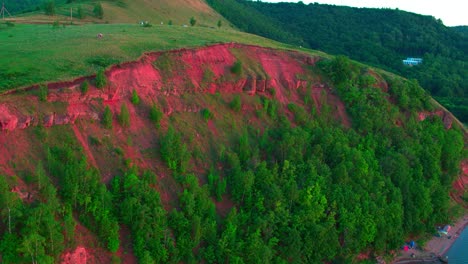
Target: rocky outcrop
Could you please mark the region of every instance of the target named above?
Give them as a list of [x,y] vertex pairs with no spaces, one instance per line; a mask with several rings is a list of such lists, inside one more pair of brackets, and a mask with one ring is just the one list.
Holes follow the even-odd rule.
[[[291,92],[303,87],[310,87],[309,82],[303,78],[307,78],[306,66],[315,64],[320,58],[293,51],[281,51],[262,47],[228,43],[193,49],[183,49],[166,52],[158,52],[146,54],[136,61],[113,66],[106,71],[109,86],[99,89],[93,85],[94,76],[83,77],[72,81],[52,83],[48,84],[49,92],[47,101],[56,105],[65,104],[65,108],[56,107],[51,110],[39,103],[36,96],[31,93],[24,96],[36,106],[37,112],[31,115],[24,115],[14,109],[15,101],[6,101],[0,105],[0,131],[10,131],[40,124],[46,127],[57,125],[72,124],[81,118],[99,120],[103,105],[110,105],[112,112],[119,112],[120,102],[131,97],[132,91],[136,90],[142,101],[148,105],[158,101],[158,97],[165,96],[167,103],[161,107],[166,116],[176,112],[199,112],[204,107],[196,104],[186,105],[179,98],[185,93],[240,93],[274,95],[277,100],[284,105],[301,98],[296,94]],[[243,66],[245,75],[231,73],[230,69],[237,60],[234,50],[245,53],[250,59]],[[89,82],[89,89],[84,95],[80,90],[80,85],[85,81]],[[339,98],[331,94],[327,99],[333,99],[329,103],[339,102]],[[171,60],[170,66],[164,66],[161,60]],[[30,87],[25,90],[37,89],[37,87]],[[346,115],[345,111],[341,111],[340,115]],[[275,89],[275,93],[269,92]],[[345,116],[341,120],[346,120]]]

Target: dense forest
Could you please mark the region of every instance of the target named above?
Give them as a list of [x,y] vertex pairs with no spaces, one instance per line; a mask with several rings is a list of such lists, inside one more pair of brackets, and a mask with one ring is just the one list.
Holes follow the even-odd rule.
[[[443,21],[437,20],[433,17],[414,14],[399,10],[387,9],[354,8],[341,6],[295,3],[266,3],[258,1],[232,0],[206,0],[210,5],[224,16],[237,27],[245,31],[295,45],[321,50],[333,54],[343,54],[353,59],[385,69],[408,78],[417,79],[420,85],[434,96],[438,96],[441,102],[460,119],[464,122],[468,123],[468,94],[468,69],[466,65],[468,50],[468,41],[464,27],[450,28],[443,25]],[[424,59],[423,64],[416,67],[404,66],[401,61],[408,57],[420,57]]]
[[[463,133],[455,126],[447,130],[438,115],[420,121],[416,112],[433,109],[429,96],[415,82],[389,76],[383,76],[389,85],[388,93],[376,88],[376,74],[344,57],[339,56],[332,60],[323,60],[310,70],[330,80],[336,94],[342,98],[353,121],[351,127],[346,127],[334,118],[331,104],[319,107],[313,102],[311,87],[301,87],[302,100],[283,105],[275,99],[274,93],[252,96],[237,95],[230,101],[222,102],[220,95],[208,95],[223,105],[217,111],[226,111],[242,120],[226,132],[226,145],[214,140],[209,147],[212,151],[200,153],[175,117],[164,117],[159,106],[153,104],[147,117],[155,124],[154,133],[158,140],[151,150],[174,179],[175,198],[163,203],[160,190],[164,189],[154,172],[131,165],[131,161],[122,160],[126,167],[106,184],[102,183],[100,172],[87,161],[81,148],[65,126],[53,135],[49,129],[36,127],[33,134],[43,142],[43,161],[39,161],[35,170],[24,176],[27,183],[36,186],[37,191],[27,203],[11,190],[11,177],[0,177],[0,204],[2,219],[0,226],[0,255],[3,263],[55,263],[64,249],[75,245],[74,229],[77,224],[83,225],[95,233],[101,247],[115,253],[121,244],[118,231],[124,226],[130,228],[133,250],[140,263],[315,263],[334,260],[338,263],[346,263],[363,251],[372,250],[380,254],[400,247],[408,234],[416,236],[433,229],[435,224],[448,221],[451,214],[448,193],[457,174],[464,147]],[[249,97],[259,103],[255,116],[270,125],[261,126],[248,122],[254,118],[240,112]],[[130,123],[123,106],[117,120],[123,128]],[[203,108],[199,117],[206,121],[214,118],[209,110]],[[228,213],[221,213],[217,204],[226,202]],[[112,115],[110,125],[103,118],[102,127],[112,130]],[[194,167],[201,162],[206,165],[203,173]],[[167,126],[160,126],[161,117],[167,119]],[[137,104],[137,95],[132,95],[132,103]]]
[[[2,2],[4,2],[5,6],[9,12],[13,15],[17,13],[33,11],[34,10],[41,8],[46,1],[44,0],[6,0]],[[65,0],[61,0],[63,1],[57,1],[57,3],[61,2],[65,2]]]

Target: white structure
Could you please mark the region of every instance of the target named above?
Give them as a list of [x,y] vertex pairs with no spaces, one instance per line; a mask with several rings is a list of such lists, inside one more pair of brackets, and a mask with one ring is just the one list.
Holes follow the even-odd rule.
[[408,57],[407,59],[403,60],[403,63],[404,65],[413,66],[421,64],[423,61],[423,59],[421,58],[410,58]]

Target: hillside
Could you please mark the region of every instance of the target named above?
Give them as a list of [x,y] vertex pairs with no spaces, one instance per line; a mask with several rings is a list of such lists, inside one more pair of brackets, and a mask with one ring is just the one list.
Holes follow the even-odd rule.
[[[5,263],[30,262],[47,263],[56,262],[71,263],[77,259],[105,263],[119,259],[126,263],[181,262],[227,262],[235,259],[250,263],[260,260],[264,263],[301,259],[309,263],[335,259],[354,259],[359,252],[370,248],[381,254],[400,246],[406,234],[418,235],[432,229],[434,224],[448,221],[453,209],[448,192],[457,176],[464,147],[464,135],[449,113],[435,107],[416,83],[375,71],[341,57],[332,60],[297,52],[234,44],[220,44],[207,47],[146,54],[136,61],[110,67],[104,74],[6,94],[0,97],[0,141],[3,154],[0,161],[0,203],[5,221],[0,225],[3,235],[0,244],[1,259]],[[466,206],[465,176],[461,175],[452,194],[455,199]]]
[[[383,9],[355,8],[329,5],[294,3],[268,3],[257,1],[231,0],[207,0],[210,5],[228,19],[241,30],[295,45],[324,51],[328,53],[346,55],[353,59],[367,63],[393,72],[408,78],[416,78],[421,85],[434,96],[443,97],[442,101],[447,108],[456,112],[458,117],[468,123],[468,113],[465,107],[467,101],[468,81],[468,69],[466,65],[468,50],[466,35],[460,34],[453,29],[445,26],[439,21],[432,17],[415,14],[399,10]],[[424,59],[424,63],[417,67],[407,67],[402,64],[402,60],[408,57],[420,57]],[[245,19],[252,17],[256,19]]]
[[[209,27],[216,27],[219,21],[226,26],[230,25],[226,20],[203,1],[193,0],[124,0],[113,1],[111,0],[103,1],[75,0],[73,1],[55,1],[53,15],[47,15],[43,4],[38,5],[30,4],[30,8],[36,6],[36,10],[15,15],[14,20],[19,22],[28,23],[51,23],[57,20],[61,22],[66,22],[70,23],[70,8],[74,13],[74,22],[79,24],[84,23],[137,23],[141,21],[147,21],[152,24],[169,23],[176,25],[190,25],[190,18],[195,17],[197,25]],[[97,15],[94,10],[96,5],[102,5],[102,16]],[[7,1],[6,5],[16,5]]]
[[6,8],[10,13],[11,14],[15,15],[22,12],[32,11],[36,9],[41,7],[41,5],[46,1],[42,0],[24,0],[20,1],[14,0],[5,0],[1,2],[4,3]]
[[[56,16],[46,16],[43,10],[26,13],[0,25],[0,204],[0,263],[317,263],[375,263],[377,258],[392,259],[406,239],[425,239],[438,225],[448,223],[468,211],[468,133],[461,123],[419,86],[418,82],[350,59],[286,44],[236,30],[216,14],[202,0],[101,1],[104,12],[102,20],[94,16],[95,1],[56,1]],[[70,7],[85,10],[85,16],[71,25],[66,15]],[[137,23],[144,14],[150,16],[152,26],[142,26]],[[197,19],[196,25],[184,27],[191,15]],[[245,16],[244,20],[261,21],[265,16]],[[154,22],[154,17],[174,24]]]

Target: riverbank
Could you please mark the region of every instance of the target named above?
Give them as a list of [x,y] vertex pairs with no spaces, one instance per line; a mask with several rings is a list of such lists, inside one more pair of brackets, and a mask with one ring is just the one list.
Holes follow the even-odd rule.
[[445,256],[447,252],[459,236],[464,229],[468,224],[468,214],[466,214],[456,222],[452,227],[447,236],[438,237],[434,237],[429,241],[426,244],[424,248],[427,252],[435,254],[437,256]]
[[445,235],[440,237],[434,236],[427,242],[423,249],[410,249],[407,251],[400,250],[400,256],[395,259],[391,264],[428,263],[443,263],[439,259],[439,257],[444,259],[448,251],[453,244],[463,231],[468,224],[468,213],[464,213],[466,214],[458,220],[453,224],[451,229],[446,237]]

